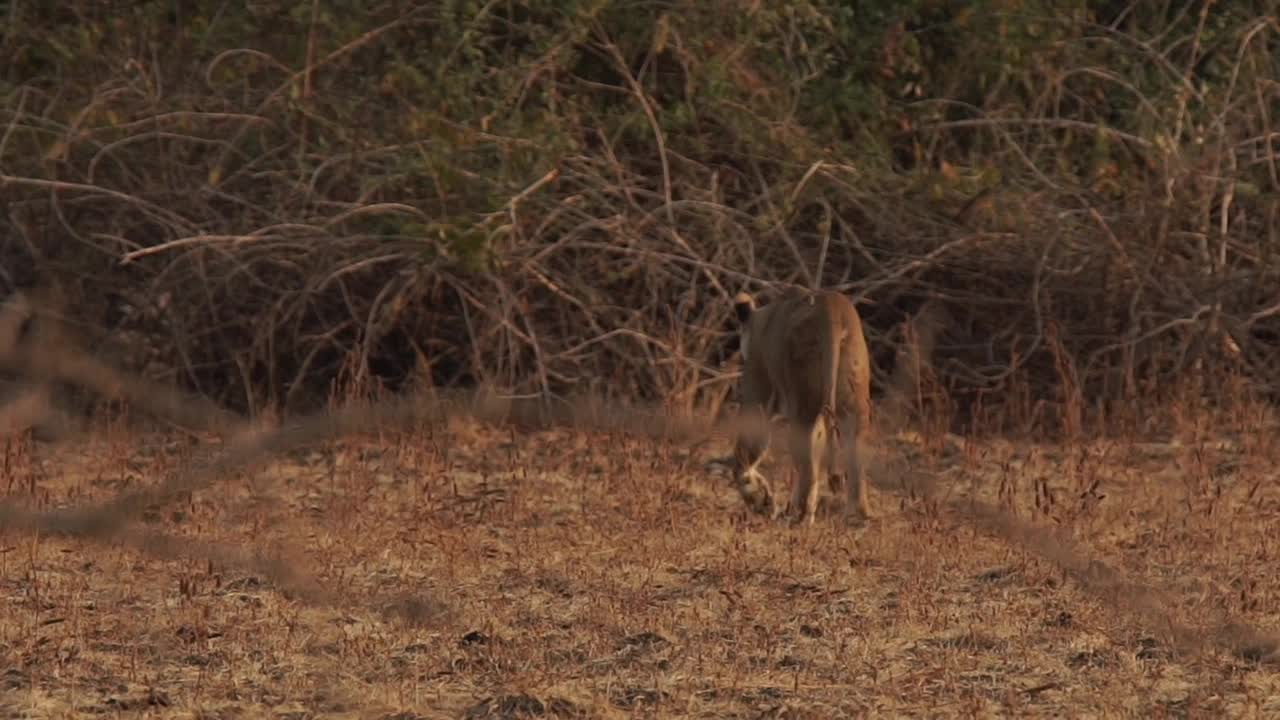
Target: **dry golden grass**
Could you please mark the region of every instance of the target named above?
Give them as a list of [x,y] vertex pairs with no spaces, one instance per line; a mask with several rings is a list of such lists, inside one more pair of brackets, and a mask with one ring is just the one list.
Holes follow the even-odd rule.
[[[1280,490],[1272,480],[1278,452],[1270,443],[1224,439],[1191,445],[1112,443],[1051,447],[993,441],[925,450],[902,440],[894,444],[914,468],[936,474],[935,502],[904,501],[881,477],[876,524],[855,534],[832,517],[807,530],[747,517],[723,475],[705,464],[728,449],[723,441],[701,448],[565,429],[526,434],[461,420],[437,429],[369,433],[271,457],[232,478],[154,505],[120,537],[89,539],[0,531],[0,712],[7,716],[394,717],[725,717],[952,716],[1263,717],[1280,713],[1280,686],[1267,647],[1232,641],[1223,622],[1276,629],[1280,580],[1270,569],[1280,551]],[[9,438],[0,469],[3,500],[42,510],[99,503],[158,481],[190,459],[192,442],[177,435],[139,434],[114,425],[73,444],[43,445]],[[1034,552],[982,527],[963,509],[972,497],[1038,525],[1057,525],[1075,540],[1076,561]],[[1092,561],[1159,591],[1127,587],[1108,593],[1088,569]],[[319,594],[280,592],[286,569],[315,580]],[[233,555],[236,548],[293,548],[283,561]],[[183,540],[165,550],[163,533]]]
[[[722,474],[707,462],[728,452],[726,438],[696,446],[709,424],[585,402],[541,421],[530,406],[485,400],[441,405],[418,397],[256,428],[88,358],[13,302],[0,308],[0,367],[38,382],[9,396],[0,409],[0,714],[22,717],[129,716],[272,717],[491,717],[1176,716],[1267,716],[1279,713],[1277,618],[1277,447],[1265,409],[1216,420],[1227,432],[1205,433],[1205,418],[1173,407],[1167,417],[1184,442],[1095,442],[1048,446],[992,440],[883,438],[875,474],[879,520],[857,534],[833,519],[800,530],[747,515]],[[194,421],[223,434],[222,443],[190,433],[142,432],[110,420],[83,434],[48,400],[49,381],[73,382],[180,424]],[[37,443],[14,430],[33,423],[57,444]]]

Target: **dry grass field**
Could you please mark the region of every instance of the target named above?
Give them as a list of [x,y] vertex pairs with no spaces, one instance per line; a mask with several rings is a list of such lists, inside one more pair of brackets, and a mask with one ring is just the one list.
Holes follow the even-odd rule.
[[[1159,443],[1091,442],[1072,447],[946,438],[926,444],[902,436],[880,440],[915,472],[933,475],[938,493],[929,502],[903,496],[889,471],[877,478],[875,524],[854,532],[830,516],[803,530],[745,515],[723,472],[707,462],[728,450],[724,442],[695,446],[565,430],[526,433],[458,420],[443,428],[365,434],[281,454],[172,502],[151,506],[123,533],[102,541],[5,530],[0,533],[0,710],[4,717],[418,718],[809,717],[1277,717],[1280,687],[1268,634],[1279,626],[1280,489],[1275,482],[1277,447],[1263,432]],[[109,424],[77,443],[45,444],[11,438],[5,442],[0,487],[5,501],[43,510],[97,502],[161,480],[190,459],[195,445],[183,434],[144,434]],[[998,532],[966,510],[974,498],[1048,531]],[[234,548],[292,548],[275,562],[235,556]]]
[[[817,1],[712,3],[641,0],[424,0],[195,2],[0,1],[0,437],[0,718],[436,719],[579,718],[1280,718],[1280,2]],[[830,501],[813,527],[748,514],[721,463],[730,445],[708,418],[578,414],[570,393],[667,402],[672,413],[740,403],[741,353],[816,329],[780,323],[744,344],[732,298],[743,290],[767,304],[801,287],[837,291],[856,304],[878,404],[872,522],[853,530]],[[785,498],[793,472],[777,441],[767,472]],[[809,387],[807,342],[776,375]],[[330,397],[333,413],[298,419]]]

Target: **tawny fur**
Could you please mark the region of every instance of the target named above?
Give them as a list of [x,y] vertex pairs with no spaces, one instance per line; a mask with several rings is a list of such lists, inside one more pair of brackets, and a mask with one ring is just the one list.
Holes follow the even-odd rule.
[[[869,355],[859,315],[848,297],[829,291],[810,293],[794,291],[759,309],[749,294],[739,293],[734,302],[741,332],[742,374],[739,389],[743,413],[771,416],[782,414],[790,426],[791,453],[799,474],[789,503],[793,522],[814,523],[821,480],[825,475],[834,490],[841,484],[836,465],[842,446],[852,443],[843,475],[846,492],[846,518],[852,525],[871,518],[865,463],[860,451],[870,429],[870,378]],[[741,435],[735,443],[733,480],[748,507],[776,518],[783,510],[759,467],[769,446],[769,438]]]

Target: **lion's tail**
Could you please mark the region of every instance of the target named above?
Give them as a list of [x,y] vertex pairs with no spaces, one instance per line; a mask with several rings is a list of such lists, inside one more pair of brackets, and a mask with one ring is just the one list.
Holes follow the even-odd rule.
[[829,299],[826,300],[827,316],[821,324],[822,341],[821,352],[822,369],[828,380],[826,388],[826,405],[823,409],[824,413],[830,413],[833,420],[837,407],[839,370],[840,366],[840,351],[843,339],[836,325],[832,304]]

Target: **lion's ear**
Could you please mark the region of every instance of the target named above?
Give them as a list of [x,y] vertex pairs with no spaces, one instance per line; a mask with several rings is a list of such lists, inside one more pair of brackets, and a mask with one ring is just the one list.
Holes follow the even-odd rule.
[[745,323],[756,309],[755,299],[749,293],[743,292],[739,292],[734,298],[734,307],[735,315],[739,323]]

